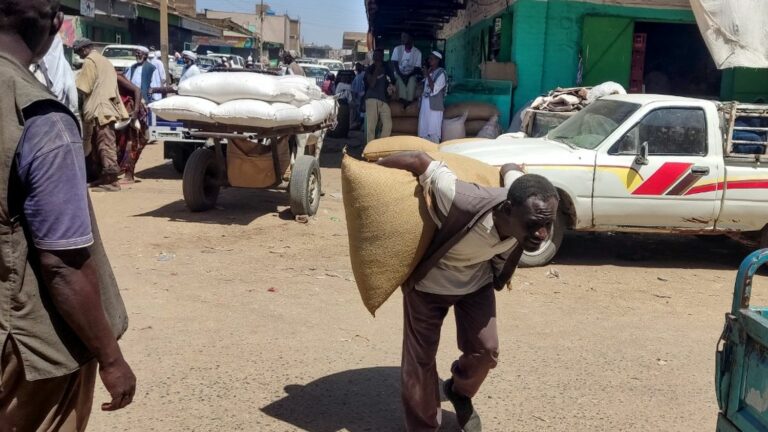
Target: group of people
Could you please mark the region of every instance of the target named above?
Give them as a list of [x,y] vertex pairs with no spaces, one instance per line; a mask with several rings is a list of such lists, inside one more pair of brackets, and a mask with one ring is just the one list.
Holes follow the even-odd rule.
[[378,137],[387,137],[391,135],[392,127],[392,117],[389,102],[397,101],[405,107],[414,103],[419,103],[418,137],[437,143],[441,140],[445,96],[447,88],[447,78],[445,70],[441,66],[444,57],[440,51],[432,51],[423,64],[421,51],[415,47],[412,36],[404,32],[401,36],[401,44],[393,49],[389,63],[384,61],[384,49],[378,48],[374,51],[371,65],[367,69],[358,63],[356,66],[357,75],[351,84],[353,97],[353,117],[359,116],[364,109],[367,124],[366,143]]

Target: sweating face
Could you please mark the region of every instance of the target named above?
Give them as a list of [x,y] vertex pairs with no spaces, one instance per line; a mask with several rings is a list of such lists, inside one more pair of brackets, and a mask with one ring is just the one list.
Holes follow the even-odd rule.
[[530,197],[524,204],[512,209],[507,217],[500,220],[501,224],[499,230],[507,233],[517,239],[525,251],[530,252],[534,252],[538,250],[542,244],[550,236],[553,223],[557,214],[558,202],[555,198],[544,201],[537,197]]

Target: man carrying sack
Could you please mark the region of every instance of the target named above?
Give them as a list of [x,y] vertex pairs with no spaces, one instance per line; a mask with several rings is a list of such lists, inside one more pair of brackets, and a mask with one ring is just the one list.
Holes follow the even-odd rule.
[[430,214],[439,228],[424,257],[403,286],[404,298],[404,338],[401,371],[402,398],[405,412],[406,429],[410,432],[438,431],[441,419],[439,379],[436,367],[436,359],[442,323],[450,308],[454,307],[458,337],[458,346],[462,354],[452,367],[452,377],[444,382],[444,393],[454,406],[459,424],[465,432],[481,432],[480,419],[473,406],[471,398],[476,394],[490,370],[496,366],[498,357],[498,339],[496,323],[495,291],[509,284],[523,251],[536,251],[549,236],[558,208],[558,193],[550,182],[539,175],[522,175],[518,167],[512,164],[502,167],[501,173],[508,188],[490,188],[460,181],[444,163],[435,161],[424,152],[405,152],[379,160],[378,164],[386,167],[406,170],[418,176],[428,202]]

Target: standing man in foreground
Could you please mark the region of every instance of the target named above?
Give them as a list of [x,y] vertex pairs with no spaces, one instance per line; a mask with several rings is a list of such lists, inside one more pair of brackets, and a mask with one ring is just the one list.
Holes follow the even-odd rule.
[[136,379],[120,350],[117,340],[127,328],[127,316],[88,201],[81,139],[75,118],[29,71],[27,67],[45,54],[64,19],[57,0],[0,0],[0,123],[0,174],[3,180],[0,186],[0,302],[0,429],[12,431],[84,431],[90,415],[97,370],[112,400],[101,405],[102,410],[117,410],[130,404],[135,393]]
[[444,163],[433,160],[424,152],[407,152],[381,159],[380,165],[409,171],[418,177],[430,204],[429,211],[439,228],[425,256],[404,285],[404,336],[401,372],[402,395],[407,431],[412,432],[438,431],[441,419],[439,379],[436,367],[436,359],[442,323],[450,308],[454,307],[459,345],[462,355],[453,364],[450,378],[444,382],[444,393],[454,406],[459,424],[465,432],[482,431],[480,419],[473,406],[472,400],[491,369],[496,366],[498,358],[495,293],[509,283],[523,251],[536,251],[549,235],[558,209],[558,193],[550,182],[539,175],[522,175],[516,165],[505,165],[501,171],[507,188],[488,188],[460,181]]
[[365,74],[365,82],[366,86],[365,101],[367,128],[367,144],[376,138],[376,130],[380,124],[382,133],[378,136],[382,138],[391,136],[392,124],[391,111],[387,102],[388,90],[389,86],[395,83],[395,78],[390,64],[384,62],[384,50],[378,47],[374,52],[373,57],[373,63],[367,70]]
[[[117,75],[112,64],[95,49],[91,40],[83,38],[74,42],[74,52],[85,61],[76,81],[78,90],[84,97],[83,115],[84,125],[84,139],[83,143],[86,156],[90,158],[93,167],[100,177],[92,183],[96,190],[111,192],[120,190],[118,179],[121,170],[118,162],[116,136],[114,127],[116,123],[128,119],[129,115],[122,102],[118,88]],[[135,118],[137,110],[131,115]]]
[[397,78],[398,97],[403,104],[407,105],[414,101],[416,92],[418,77],[421,73],[422,59],[422,55],[420,50],[414,46],[412,36],[407,33],[402,33],[401,38],[402,44],[394,48],[391,59]]

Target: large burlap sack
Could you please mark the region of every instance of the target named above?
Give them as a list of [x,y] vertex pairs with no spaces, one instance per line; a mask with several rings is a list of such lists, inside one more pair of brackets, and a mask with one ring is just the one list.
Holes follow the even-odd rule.
[[430,141],[414,136],[394,136],[372,140],[365,148],[363,152],[363,157],[370,161],[376,161],[384,157],[394,154],[406,151],[419,151],[432,152],[438,150],[438,146]]
[[163,119],[171,121],[179,121],[184,120],[206,122],[214,122],[210,117],[212,111],[219,107],[216,103],[203,98],[184,96],[173,96],[151,103],[149,107],[155,115]]
[[230,185],[234,187],[257,188],[265,188],[281,184],[283,176],[291,163],[290,146],[287,138],[280,140],[272,140],[276,149],[279,171],[275,173],[275,165],[273,152],[271,146],[267,146],[244,139],[234,139],[228,140],[227,153],[227,174]]
[[492,116],[500,114],[498,109],[495,105],[479,102],[465,102],[447,106],[444,113],[444,118],[449,118],[461,116],[465,112],[467,112],[467,120],[489,120]]
[[411,102],[405,109],[401,101],[390,101],[389,105],[392,117],[414,117],[418,118],[420,109],[418,101]]
[[392,133],[414,135],[418,135],[419,119],[416,117],[392,117]]
[[441,139],[447,141],[464,138],[467,136],[465,125],[467,116],[467,112],[464,112],[458,117],[449,118],[445,116],[442,123],[442,132]]
[[305,116],[301,109],[289,104],[281,103],[270,103],[258,100],[248,99],[241,99],[224,103],[218,106],[211,114],[211,118],[217,122],[222,124],[269,128],[283,126],[301,125],[305,120]]
[[465,127],[466,133],[468,137],[477,137],[478,134],[487,123],[487,120],[469,120],[465,122]]
[[501,129],[498,120],[498,116],[494,115],[481,129],[476,136],[480,138],[496,139],[501,133]]
[[[373,314],[405,281],[423,257],[434,234],[436,227],[428,212],[422,189],[413,175],[407,171],[385,168],[375,164],[358,161],[346,155],[342,162],[342,192],[347,222],[351,264],[358,288],[365,307]],[[445,153],[431,152],[433,158],[444,161],[461,180],[498,187],[500,180],[498,169],[463,156]]]

